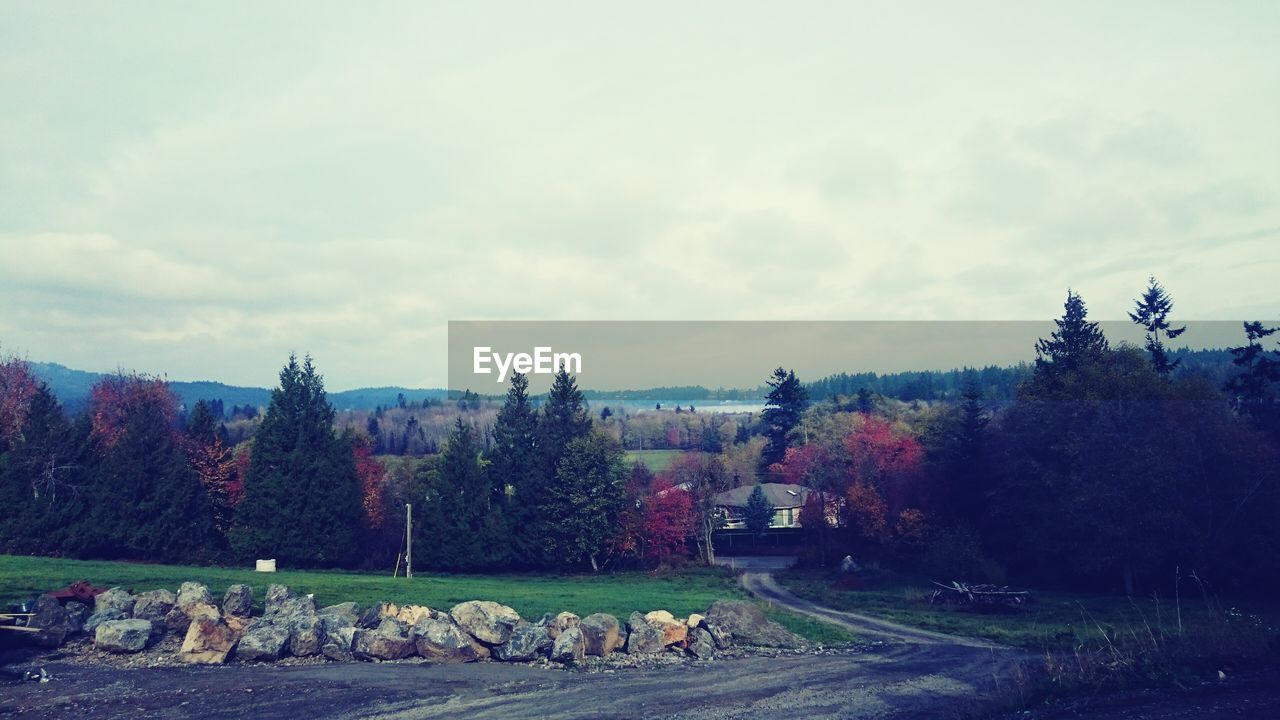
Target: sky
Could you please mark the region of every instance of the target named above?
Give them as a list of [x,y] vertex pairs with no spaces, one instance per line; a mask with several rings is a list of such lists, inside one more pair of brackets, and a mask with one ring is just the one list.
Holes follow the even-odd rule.
[[1280,2],[880,3],[867,2],[535,3],[5,2],[0,12],[0,352],[90,370],[126,369],[268,387],[291,351],[312,353],[330,388],[444,385],[448,320],[1042,320],[1059,314],[1067,287],[1079,290],[1098,319],[1121,319],[1152,273],[1174,294],[1175,316],[1193,321],[1280,317]]

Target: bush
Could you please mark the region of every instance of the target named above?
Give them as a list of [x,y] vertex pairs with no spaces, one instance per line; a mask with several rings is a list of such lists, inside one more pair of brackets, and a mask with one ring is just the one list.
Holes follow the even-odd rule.
[[945,529],[934,533],[926,543],[920,561],[920,569],[940,582],[959,581],[1003,584],[1006,580],[1006,573],[1002,566],[985,554],[978,533],[968,528],[961,527]]

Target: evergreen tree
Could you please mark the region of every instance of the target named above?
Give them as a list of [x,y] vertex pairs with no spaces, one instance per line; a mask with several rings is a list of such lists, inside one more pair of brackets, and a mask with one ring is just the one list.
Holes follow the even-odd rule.
[[71,549],[66,541],[67,533],[73,531],[84,505],[76,500],[83,477],[81,450],[83,437],[73,431],[51,391],[40,383],[26,407],[25,418],[12,435],[0,436],[0,506],[5,508],[4,521],[0,523],[0,550],[17,553],[44,552]]
[[1037,370],[1054,374],[1073,370],[1098,359],[1109,347],[1104,335],[1096,323],[1087,320],[1087,309],[1080,295],[1069,290],[1062,318],[1054,321],[1057,328],[1048,339],[1039,339],[1036,347],[1037,355],[1036,362]]
[[1150,354],[1153,366],[1159,374],[1167,375],[1178,366],[1180,360],[1170,360],[1161,339],[1162,332],[1168,340],[1176,339],[1186,330],[1186,326],[1175,328],[1168,323],[1168,316],[1173,306],[1172,299],[1154,277],[1150,277],[1148,287],[1141,297],[1135,301],[1135,311],[1128,314],[1132,321],[1146,329],[1146,348]]
[[212,444],[217,436],[217,423],[210,404],[204,400],[198,400],[187,417],[186,430],[188,436],[205,444]]
[[521,373],[514,373],[503,406],[499,411],[492,430],[492,445],[484,454],[492,507],[502,511],[502,518],[510,526],[509,543],[514,557],[528,558],[536,551],[537,544],[530,531],[535,522],[535,499],[540,488],[537,449],[538,420],[528,394],[528,377]]
[[774,509],[767,499],[763,491],[762,485],[757,483],[749,497],[744,513],[745,524],[748,530],[757,535],[761,535],[771,526],[774,515]]
[[308,566],[348,565],[355,560],[364,517],[361,483],[357,474],[351,442],[334,434],[334,411],[326,396],[322,377],[316,372],[309,355],[300,367],[294,355],[280,373],[280,387],[273,390],[270,404],[256,434],[244,487],[244,499],[238,507],[231,538],[235,551],[244,558],[275,557],[285,564]]
[[1267,351],[1262,343],[1264,339],[1280,331],[1280,327],[1267,328],[1259,321],[1243,323],[1247,341],[1246,345],[1229,349],[1233,357],[1232,363],[1239,369],[1238,374],[1228,380],[1224,387],[1232,396],[1234,405],[1239,413],[1249,416],[1261,428],[1280,437],[1280,403],[1273,388],[1274,384],[1280,383],[1280,350]]
[[606,434],[589,433],[569,441],[562,455],[554,482],[549,488],[547,496],[551,507],[558,508],[558,512],[546,514],[543,521],[545,549],[553,565],[572,566],[588,560],[593,571],[599,569],[599,560],[607,541],[615,532],[619,515],[624,506],[626,474],[621,446]]
[[807,393],[793,371],[787,371],[780,367],[774,371],[772,378],[767,383],[771,389],[766,398],[766,406],[763,413],[767,443],[762,454],[761,467],[765,468],[775,463],[781,462],[785,455],[790,439],[791,432],[799,423],[802,415],[808,404]]
[[428,563],[436,567],[453,570],[470,570],[490,568],[500,564],[506,559],[497,551],[504,546],[499,528],[499,509],[491,504],[492,495],[489,481],[480,460],[474,429],[458,418],[449,436],[429,493],[424,532],[428,537],[427,545],[434,548]]
[[517,490],[516,502],[520,505],[519,513],[524,519],[516,534],[525,536],[518,545],[528,550],[527,560],[534,563],[557,564],[563,560],[556,556],[557,550],[552,525],[558,522],[570,509],[560,504],[556,495],[557,473],[567,448],[573,441],[589,434],[591,430],[591,420],[587,413],[582,394],[573,378],[562,365],[556,375],[537,421],[535,437],[535,464],[525,480],[527,491]]

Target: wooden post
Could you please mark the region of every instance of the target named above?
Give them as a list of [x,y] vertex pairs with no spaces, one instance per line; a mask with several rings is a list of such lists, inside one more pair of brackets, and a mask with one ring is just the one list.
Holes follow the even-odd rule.
[[412,578],[412,504],[406,504],[406,574],[406,578]]

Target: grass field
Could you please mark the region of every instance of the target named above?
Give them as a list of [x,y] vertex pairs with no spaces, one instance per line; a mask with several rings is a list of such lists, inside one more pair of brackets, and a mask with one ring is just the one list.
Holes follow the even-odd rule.
[[632,463],[642,460],[650,471],[657,473],[667,469],[672,463],[683,451],[668,449],[627,451],[625,455],[627,461]]
[[[217,598],[233,583],[251,584],[260,605],[268,583],[284,583],[300,593],[314,593],[320,606],[352,600],[366,605],[382,601],[417,604],[446,609],[462,601],[477,599],[492,600],[511,606],[527,619],[537,619],[545,613],[568,610],[583,616],[596,612],[607,612],[625,620],[631,612],[665,609],[680,617],[703,612],[716,599],[750,599],[738,588],[734,574],[719,568],[697,568],[659,573],[628,572],[593,575],[523,574],[479,575],[415,574],[414,579],[392,578],[387,575],[333,571],[285,571],[269,574],[238,568],[200,567],[0,555],[0,602],[18,601],[83,579],[102,587],[121,586],[138,592],[160,588],[175,590],[182,581],[204,582]],[[788,628],[816,642],[834,643],[852,640],[843,630],[796,615],[770,610],[768,614]]]

